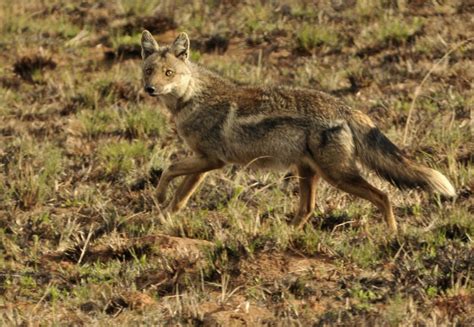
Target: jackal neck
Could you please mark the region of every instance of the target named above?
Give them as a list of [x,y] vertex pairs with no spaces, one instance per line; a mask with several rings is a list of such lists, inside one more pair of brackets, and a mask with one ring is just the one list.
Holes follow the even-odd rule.
[[235,82],[229,79],[224,77],[217,73],[207,69],[197,64],[192,64],[192,78],[195,84],[195,88],[191,98],[196,100],[199,99],[204,98],[208,100],[218,97],[223,93],[231,93],[233,88],[237,85]]
[[184,93],[179,99],[179,101],[184,103],[190,101],[198,92],[199,94],[202,85],[199,75],[196,69],[194,69],[193,64],[189,63],[190,69],[191,70],[190,79],[187,87]]
[[215,96],[219,94],[219,90],[225,89],[228,91],[234,84],[233,82],[197,64],[188,62],[188,67],[190,70],[190,79],[187,87],[182,96],[178,97],[165,96],[163,99],[164,103],[172,115],[178,114],[183,108],[187,107],[195,101],[199,102],[203,98],[207,98]]

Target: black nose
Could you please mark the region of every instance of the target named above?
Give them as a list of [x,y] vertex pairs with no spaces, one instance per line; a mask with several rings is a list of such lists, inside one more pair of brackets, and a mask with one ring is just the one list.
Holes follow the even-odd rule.
[[151,86],[145,86],[145,90],[148,94],[152,94],[155,93],[156,90],[155,87]]

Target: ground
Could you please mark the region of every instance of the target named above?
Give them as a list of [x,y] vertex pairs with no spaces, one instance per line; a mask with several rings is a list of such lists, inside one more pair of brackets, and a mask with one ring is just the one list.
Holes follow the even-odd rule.
[[[204,325],[208,326],[303,325],[474,325],[473,263],[474,205],[472,191],[474,184],[472,124],[474,67],[474,6],[470,0],[438,1],[401,0],[303,1],[143,1],[121,0],[112,1],[21,0],[0,4],[0,325]],[[162,217],[153,192],[162,170],[173,160],[190,155],[162,106],[142,92],[139,41],[142,28],[148,28],[162,45],[172,41],[179,32],[186,31],[191,39],[191,59],[230,78],[250,84],[286,84],[324,90],[370,115],[384,133],[417,161],[441,171],[456,185],[457,198],[447,199],[415,190],[401,192],[367,172],[368,179],[391,195],[401,232],[391,235],[374,206],[321,183],[318,190],[318,209],[303,230],[295,230],[288,225],[298,201],[298,186],[291,173],[257,172],[233,166],[210,174],[185,210],[171,217]]]

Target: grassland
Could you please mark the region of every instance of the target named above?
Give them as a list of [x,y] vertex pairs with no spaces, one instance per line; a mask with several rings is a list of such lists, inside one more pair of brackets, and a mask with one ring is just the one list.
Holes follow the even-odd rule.
[[[396,0],[247,2],[229,0],[207,1],[112,1],[20,0],[0,3],[0,325],[255,325],[285,326],[372,325],[472,326],[474,322],[473,262],[474,202],[473,151],[474,7],[469,0],[441,1]],[[192,59],[229,77],[247,83],[296,85],[325,90],[370,115],[387,135],[414,159],[443,171],[456,186],[458,197],[452,201],[414,191],[400,192],[369,174],[368,179],[391,195],[402,232],[391,236],[375,208],[321,182],[318,192],[318,208],[309,224],[301,231],[287,226],[299,197],[295,178],[290,174],[249,171],[232,167],[211,174],[185,210],[171,218],[162,216],[153,192],[162,170],[172,160],[189,155],[163,109],[141,91],[139,34],[145,27],[162,43],[171,42],[179,31],[187,31],[192,40]]]

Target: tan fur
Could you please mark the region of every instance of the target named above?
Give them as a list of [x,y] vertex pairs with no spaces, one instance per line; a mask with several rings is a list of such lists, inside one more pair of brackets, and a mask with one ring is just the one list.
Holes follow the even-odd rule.
[[299,178],[301,196],[298,210],[292,222],[295,226],[302,227],[315,208],[316,185],[320,177],[339,189],[368,200],[380,209],[391,230],[396,231],[397,226],[388,196],[362,178],[356,164],[357,161],[374,170],[381,176],[399,187],[418,187],[452,196],[456,193],[453,187],[441,173],[411,162],[375,126],[368,116],[357,110],[353,110],[336,98],[319,91],[301,88],[245,86],[224,78],[189,61],[189,40],[186,34],[180,34],[171,46],[160,48],[149,32],[144,31],[142,37],[143,70],[145,90],[162,101],[174,118],[179,135],[194,152],[195,156],[170,165],[164,172],[157,187],[158,201],[165,202],[167,185],[177,176],[186,176],[168,207],[169,212],[181,209],[203,179],[206,172],[230,164],[250,165],[256,167],[281,169],[296,168]]

